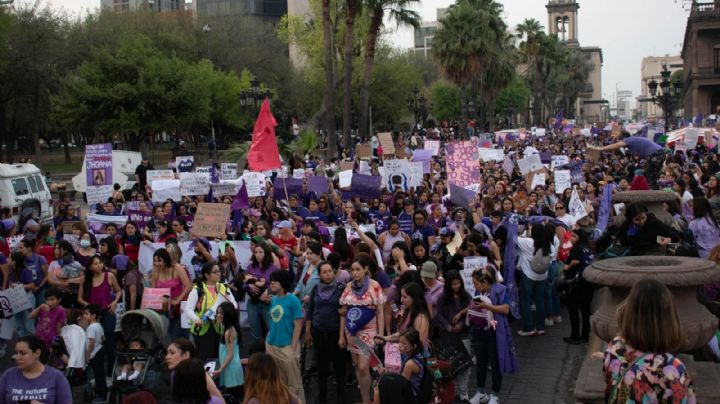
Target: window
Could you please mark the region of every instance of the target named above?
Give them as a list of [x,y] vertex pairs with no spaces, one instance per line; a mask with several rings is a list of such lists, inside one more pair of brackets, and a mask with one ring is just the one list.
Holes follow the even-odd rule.
[[713,48],[713,66],[714,74],[720,74],[720,44],[716,44]]
[[28,176],[30,177],[27,177],[28,182],[32,191],[32,193],[37,193],[38,191],[38,187],[36,183],[35,178],[32,176]]
[[29,194],[29,190],[27,184],[27,183],[24,178],[17,178],[12,180],[12,183],[14,191],[17,196],[27,195]]
[[44,184],[43,178],[38,175],[33,176],[35,177],[36,182],[39,189],[39,192],[44,192],[46,189],[45,182]]

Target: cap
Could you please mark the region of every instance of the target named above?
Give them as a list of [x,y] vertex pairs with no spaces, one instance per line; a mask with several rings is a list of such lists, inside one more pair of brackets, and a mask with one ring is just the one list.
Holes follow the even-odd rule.
[[440,229],[439,234],[441,236],[447,236],[452,238],[455,234],[453,230],[452,230],[447,227],[444,227]]
[[286,220],[283,220],[276,224],[274,227],[280,229],[290,229],[292,226],[290,222]]
[[432,261],[426,261],[422,266],[421,273],[421,277],[426,278],[435,278],[437,274],[437,265]]

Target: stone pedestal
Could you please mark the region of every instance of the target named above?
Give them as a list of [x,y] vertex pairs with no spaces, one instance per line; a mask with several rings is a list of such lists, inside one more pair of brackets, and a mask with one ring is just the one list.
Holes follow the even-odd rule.
[[[616,258],[599,261],[586,268],[583,275],[588,281],[608,287],[606,293],[602,294],[597,310],[591,317],[592,329],[601,340],[607,342],[618,334],[616,311],[618,306],[627,296],[633,284],[641,279],[653,278],[668,286],[673,295],[676,308],[687,339],[680,351],[688,351],[705,345],[714,334],[718,326],[718,319],[696,300],[696,290],[699,285],[720,281],[720,266],[710,261],[698,258],[663,256],[640,256]],[[589,359],[584,362],[576,383],[575,396],[578,401],[585,403],[602,402],[605,383],[602,373],[602,362]],[[696,362],[686,363],[698,390],[698,398],[703,397],[702,402],[720,403],[720,365],[707,362]],[[702,373],[702,377],[692,369]]]
[[[628,191],[615,193],[612,198],[613,204],[620,203],[624,203],[626,206],[632,203],[637,202],[643,203],[647,207],[649,212],[653,214],[664,223],[670,225],[672,222],[672,217],[666,212],[662,206],[663,202],[674,200],[678,200],[677,196],[674,192],[650,190],[648,191]],[[624,214],[616,216],[616,221],[619,226],[625,219]]]

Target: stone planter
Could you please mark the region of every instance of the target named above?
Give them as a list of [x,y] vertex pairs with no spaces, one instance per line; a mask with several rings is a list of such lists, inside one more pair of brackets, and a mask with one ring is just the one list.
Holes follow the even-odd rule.
[[[653,214],[664,223],[670,225],[672,222],[672,218],[663,208],[663,202],[674,200],[680,200],[674,192],[650,190],[648,191],[628,191],[615,193],[612,198],[613,204],[620,203],[627,205],[636,202],[641,202],[647,207],[649,212]],[[616,222],[619,226],[625,219],[623,209],[623,214],[616,216]]]

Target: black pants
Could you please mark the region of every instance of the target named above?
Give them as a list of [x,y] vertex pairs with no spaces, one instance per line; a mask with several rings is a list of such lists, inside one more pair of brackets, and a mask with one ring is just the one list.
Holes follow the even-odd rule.
[[211,325],[206,333],[203,336],[193,335],[194,342],[198,350],[199,357],[203,362],[211,358],[218,359],[219,351],[220,335],[216,332],[215,327]]
[[662,168],[666,158],[667,153],[664,149],[660,149],[652,155],[647,158],[646,169],[644,172],[646,178],[651,189],[659,189],[658,182],[659,177],[662,172]]
[[474,328],[471,331],[471,338],[472,344],[476,357],[476,379],[478,390],[485,393],[485,386],[488,367],[490,365],[492,378],[491,391],[495,394],[499,394],[502,382],[502,376],[499,367],[499,361],[497,347],[497,338],[495,330],[481,330]]
[[95,380],[95,388],[96,396],[102,397],[106,397],[107,395],[106,373],[105,370],[105,356],[104,347],[100,349],[90,361],[89,364],[93,371],[93,375]]
[[[590,325],[591,303],[594,291],[590,284],[589,284],[581,278],[572,286],[568,297],[567,306],[571,327],[571,338],[581,338],[586,339],[589,337]],[[580,325],[582,319],[582,330]]]
[[319,399],[322,401],[327,399],[327,383],[329,366],[332,361],[336,386],[336,391],[338,396],[344,396],[344,391],[346,368],[346,357],[338,346],[339,334],[339,329],[332,332],[323,332],[313,327],[311,332],[317,361],[318,379]]

